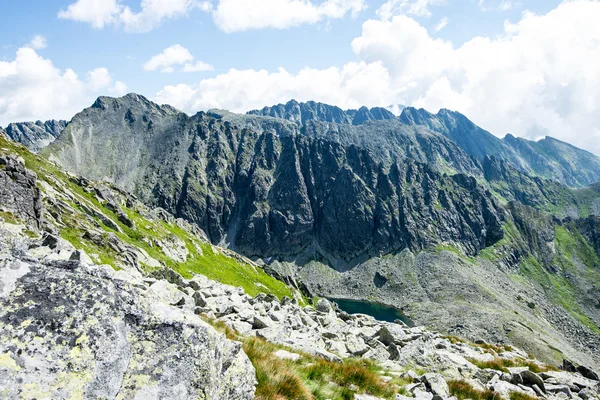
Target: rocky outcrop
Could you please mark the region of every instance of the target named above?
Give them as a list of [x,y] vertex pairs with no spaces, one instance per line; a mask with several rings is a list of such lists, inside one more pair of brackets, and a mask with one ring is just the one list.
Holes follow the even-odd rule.
[[[179,309],[169,296],[163,293],[167,287],[147,284],[143,279],[116,273],[109,267],[88,266],[78,261],[56,261],[43,264],[31,257],[14,258],[2,253],[0,271],[6,278],[0,299],[0,391],[6,398],[29,397],[68,398],[75,396],[83,398],[158,398],[253,399],[255,383],[254,369],[238,343],[228,341],[189,310]],[[170,293],[178,293],[177,287],[173,286]]]
[[35,227],[40,227],[42,218],[42,211],[40,190],[36,187],[36,175],[25,168],[23,159],[17,156],[0,155],[0,211],[8,212],[14,215],[18,218]]
[[[480,341],[476,344],[419,327],[409,327],[400,322],[382,322],[363,314],[348,314],[340,310],[335,303],[320,298],[315,307],[300,306],[295,299],[283,298],[279,300],[273,296],[261,295],[251,298],[238,289],[197,276],[188,283],[206,300],[195,311],[224,323],[242,336],[255,336],[289,348],[277,351],[278,357],[288,360],[301,359],[300,352],[335,362],[351,357],[373,360],[381,369],[381,374],[390,377],[400,377],[409,383],[403,391],[417,398],[451,399],[450,385],[460,379],[477,390],[487,390],[494,398],[509,399],[514,392],[540,398],[559,399],[563,393],[575,396],[580,393],[580,398],[599,398],[600,383],[592,368],[577,366],[566,372],[558,372],[557,369],[530,358],[527,353],[512,346],[496,346]],[[493,364],[513,366],[497,370],[485,367]],[[416,367],[426,373],[418,374],[412,369]],[[397,399],[414,398],[398,395]],[[546,372],[537,373],[531,370]]]
[[10,139],[14,141],[22,144],[29,148],[32,152],[38,152],[45,147],[54,141],[66,126],[68,121],[60,120],[50,120],[45,122],[40,121],[34,122],[28,122],[14,123],[10,124],[5,128],[5,132]]

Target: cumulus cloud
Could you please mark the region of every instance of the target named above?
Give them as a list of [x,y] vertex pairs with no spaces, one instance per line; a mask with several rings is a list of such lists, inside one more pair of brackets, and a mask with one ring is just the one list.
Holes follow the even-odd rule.
[[404,14],[417,16],[420,17],[430,17],[432,14],[429,8],[432,6],[445,4],[446,0],[389,0],[377,9],[376,14],[383,19],[389,19],[396,15]]
[[600,17],[600,1],[572,0],[563,3],[545,15],[524,14],[519,22],[506,24],[502,35],[495,37],[476,37],[457,48],[450,42],[434,37],[420,24],[408,16],[399,15],[387,20],[368,20],[363,25],[362,34],[352,42],[352,48],[359,60],[341,67],[321,70],[306,68],[296,73],[281,69],[277,71],[233,70],[192,86],[186,85],[167,86],[156,95],[158,101],[169,103],[190,112],[216,107],[242,111],[291,99],[323,101],[345,107],[403,104],[423,107],[435,112],[441,107],[460,111],[496,135],[503,136],[508,132],[532,139],[549,135],[572,143],[600,154],[600,32],[597,28],[597,21]]
[[156,100],[161,103],[166,103],[189,112],[212,108],[225,108],[239,112],[287,101],[294,98],[300,101],[316,100],[348,107],[358,107],[364,105],[372,105],[389,104],[389,99],[392,98],[389,88],[390,81],[387,70],[379,63],[347,63],[342,69],[334,67],[322,70],[305,68],[295,74],[281,68],[275,72],[269,72],[265,70],[233,70],[210,79],[202,80],[198,85],[192,86],[184,84],[166,87],[156,95]]
[[105,68],[99,68],[89,72],[84,79],[79,78],[77,74],[71,69],[61,70],[55,67],[51,60],[41,57],[30,47],[23,47],[18,50],[13,61],[0,61],[0,125],[4,126],[11,122],[42,119],[71,118],[74,114],[90,104],[95,96],[107,91],[116,94],[122,94],[127,89],[122,82],[114,82]]
[[268,28],[282,29],[307,24],[313,24],[325,19],[337,19],[349,14],[355,16],[366,7],[365,0],[326,0],[318,3],[310,0],[262,0],[258,1],[238,0],[219,0],[215,8],[210,0],[141,0],[140,12],[135,12],[129,7],[122,4],[120,0],[78,0],[58,13],[58,17],[91,24],[97,30],[109,25],[123,26],[127,32],[147,32],[162,24],[165,20],[183,17],[195,9],[211,13],[214,23],[224,32],[232,32]]
[[341,18],[349,13],[355,16],[367,7],[364,0],[328,0],[317,4],[309,0],[262,0],[258,2],[252,2],[244,0],[220,0],[213,14],[213,18],[216,25],[225,32],[243,31],[253,29],[269,28],[282,29],[298,26],[304,24],[313,24],[325,19],[334,19]]
[[119,14],[123,11],[123,6],[119,4],[118,0],[78,0],[78,1],[68,6],[66,10],[59,10],[58,17],[62,19],[68,19],[76,21],[90,23],[94,28],[101,29],[108,25],[115,23],[118,19]]
[[135,12],[129,7],[122,4],[120,0],[78,0],[59,12],[57,17],[91,24],[95,29],[101,29],[109,25],[122,25],[127,32],[147,32],[162,24],[165,20],[177,18],[187,15],[191,10],[198,8],[208,12],[211,8],[211,2],[201,0],[142,0],[140,4],[140,12]]
[[43,49],[47,47],[47,41],[45,37],[41,35],[37,35],[32,38],[32,39],[27,45],[27,47],[29,47],[35,50],[38,50]]
[[177,44],[163,50],[160,54],[153,56],[149,61],[144,64],[144,69],[148,71],[154,71],[159,69],[163,72],[173,72],[174,70],[173,66],[186,63],[193,60],[193,57],[189,51],[189,50],[178,44]]
[[164,73],[170,73],[175,71],[175,66],[180,65],[184,65],[182,69],[183,72],[194,72],[209,71],[214,69],[212,66],[201,61],[197,61],[193,64],[194,58],[188,49],[178,44],[176,44],[165,49],[159,54],[152,57],[149,61],[144,64],[144,69],[147,71],[154,71],[159,70]]

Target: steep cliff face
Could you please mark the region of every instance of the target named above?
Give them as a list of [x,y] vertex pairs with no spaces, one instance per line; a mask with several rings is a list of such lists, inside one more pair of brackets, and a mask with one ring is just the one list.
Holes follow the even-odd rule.
[[[350,260],[361,255],[377,254],[409,248],[417,250],[446,241],[455,243],[472,255],[503,237],[500,225],[501,213],[489,194],[468,175],[446,176],[435,170],[435,160],[446,157],[461,169],[476,169],[472,161],[441,136],[404,127],[391,131],[378,152],[371,153],[364,148],[369,130],[380,138],[379,126],[367,124],[357,127],[316,123],[300,131],[296,125],[283,120],[212,113],[202,113],[189,117],[171,108],[158,106],[139,96],[132,95],[122,99],[100,98],[93,107],[75,117],[59,140],[48,149],[49,156],[71,171],[98,179],[107,179],[133,191],[146,201],[160,206],[203,227],[213,242],[228,242],[233,247],[250,256],[293,256],[306,252],[319,253],[338,259]],[[431,166],[412,159],[432,160]]]
[[41,121],[33,122],[11,123],[5,128],[5,132],[11,140],[18,142],[24,145],[34,152],[38,152],[56,139],[60,133],[67,125],[67,121],[61,120],[52,120],[44,122]]

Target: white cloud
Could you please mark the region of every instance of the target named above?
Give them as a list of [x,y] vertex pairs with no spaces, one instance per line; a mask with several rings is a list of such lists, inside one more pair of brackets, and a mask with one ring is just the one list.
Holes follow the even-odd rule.
[[444,0],[389,0],[381,6],[376,12],[379,17],[386,20],[391,18],[394,16],[403,14],[421,17],[427,17],[431,16],[430,6],[442,5],[447,2]]
[[437,32],[441,31],[441,30],[447,26],[448,22],[448,19],[445,15],[440,21],[434,28],[434,31]]
[[198,61],[194,63],[186,63],[183,68],[183,72],[198,72],[213,71],[214,67],[211,65],[201,61]]
[[114,82],[105,68],[99,68],[89,72],[84,80],[80,79],[72,69],[60,70],[53,65],[52,61],[39,56],[33,48],[23,47],[18,50],[14,60],[6,62],[0,60],[0,125],[4,126],[10,122],[43,119],[70,118],[77,112],[92,103],[94,97],[105,91],[122,90],[124,86],[123,82]]
[[211,6],[209,1],[201,0],[142,0],[140,4],[140,12],[134,12],[130,7],[122,5],[121,0],[78,0],[57,14],[59,18],[67,19],[89,23],[96,29],[101,29],[109,25],[122,25],[127,32],[147,32],[161,25],[165,20],[177,18],[187,15],[191,10],[198,8],[204,11],[209,11]]
[[315,100],[348,107],[359,107],[363,105],[372,105],[389,104],[389,99],[393,97],[389,92],[389,75],[380,63],[361,63],[349,63],[340,69],[334,67],[322,70],[307,68],[303,69],[296,74],[291,73],[282,68],[275,72],[269,72],[265,70],[231,70],[214,78],[202,80],[197,86],[182,85],[167,86],[155,96],[159,103],[167,103],[186,111],[191,112],[213,108],[224,108],[239,112],[287,101],[294,98],[300,101]]
[[566,1],[546,15],[524,14],[521,20],[514,24],[507,23],[503,35],[494,38],[476,37],[456,49],[450,42],[433,37],[416,21],[403,15],[387,20],[369,20],[364,23],[362,34],[352,42],[352,47],[359,60],[338,68],[319,70],[306,68],[294,74],[283,69],[278,71],[234,70],[200,82],[195,86],[181,85],[166,87],[156,95],[158,101],[172,104],[189,112],[215,107],[241,111],[285,101],[290,99],[323,101],[345,107],[403,104],[424,107],[434,112],[443,107],[460,111],[499,137],[508,132],[532,139],[548,135],[567,141],[600,154],[600,33],[597,24],[600,14],[600,2],[588,0]]
[[178,44],[176,44],[165,49],[159,54],[152,57],[149,61],[144,64],[144,69],[148,71],[154,71],[159,70],[164,73],[170,73],[175,71],[175,66],[179,65],[183,65],[182,72],[193,72],[210,71],[214,69],[211,65],[200,61],[193,62],[194,58],[188,49]]
[[174,72],[174,67],[172,66],[183,64],[187,62],[193,61],[194,58],[189,50],[178,44],[165,48],[160,54],[154,56],[144,65],[144,69],[148,71],[154,71],[159,69],[163,72]]
[[220,0],[213,14],[213,18],[216,25],[225,32],[231,32],[267,28],[283,29],[304,24],[313,24],[325,19],[339,19],[349,13],[355,16],[367,7],[364,0],[329,0],[316,4],[309,0],[264,0],[253,2],[245,0]]
[[195,8],[199,8],[205,11],[210,10],[210,2],[195,0],[142,0],[141,5],[141,11],[137,13],[133,12],[129,7],[125,7],[119,17],[124,26],[127,31],[140,32],[146,32],[151,30],[162,24],[164,20],[178,18],[186,15]]
[[43,49],[47,47],[47,41],[45,37],[41,35],[37,35],[32,38],[32,39],[27,45],[27,47],[29,47],[35,50]]
[[121,81],[117,81],[108,89],[111,94],[115,96],[122,96],[126,94],[127,94],[128,88],[126,84]]
[[59,11],[58,16],[59,18],[72,20],[89,23],[96,29],[101,29],[108,25],[115,23],[118,19],[119,14],[123,11],[123,6],[119,4],[118,0],[78,0],[78,1],[68,6],[66,10]]
[[99,93],[103,90],[107,90],[111,94],[116,96],[120,96],[126,94],[127,90],[126,84],[120,81],[113,82],[113,78],[111,77],[107,68],[101,67],[103,68],[97,68],[88,72],[87,75],[87,81],[89,88],[92,92],[99,92]]
[[322,0],[318,3],[310,0],[262,0],[258,1],[240,0],[219,0],[215,8],[210,0],[141,0],[140,12],[135,12],[129,7],[122,4],[120,0],[78,0],[58,13],[58,17],[91,24],[97,30],[109,25],[123,26],[127,32],[147,32],[161,25],[165,20],[183,17],[195,9],[211,13],[215,24],[224,32],[232,32],[266,28],[283,29],[304,24],[314,24],[325,19],[338,19],[350,14],[354,17],[367,7],[364,0]]

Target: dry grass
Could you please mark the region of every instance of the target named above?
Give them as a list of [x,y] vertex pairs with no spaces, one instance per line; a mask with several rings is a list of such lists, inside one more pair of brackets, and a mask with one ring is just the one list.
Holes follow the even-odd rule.
[[530,395],[518,392],[511,392],[510,395],[510,400],[536,400],[539,398]]
[[501,398],[500,394],[489,390],[482,391],[475,388],[469,383],[463,380],[453,380],[448,382],[449,387],[451,396],[454,396],[460,400],[470,399],[475,400],[498,400]]
[[[359,359],[348,359],[341,363],[330,362],[311,355],[305,354],[270,343],[262,339],[254,337],[243,337],[220,321],[216,321],[205,318],[206,321],[225,334],[229,339],[241,341],[245,352],[255,368],[258,383],[255,398],[259,400],[272,400],[295,399],[300,400],[353,399],[355,393],[363,393],[392,400],[401,389],[400,385],[404,383],[399,381],[387,383],[381,378],[379,369],[372,361]],[[300,354],[301,358],[297,361],[283,360],[273,355],[280,348]]]
[[539,364],[531,360],[519,359],[505,359],[497,357],[490,361],[483,361],[471,358],[466,359],[481,369],[485,369],[487,368],[505,372],[509,372],[508,368],[513,367],[528,367],[530,371],[537,373],[551,371],[559,371],[556,367],[549,365]]
[[282,360],[273,355],[274,346],[258,338],[252,337],[243,341],[243,349],[252,362],[256,370],[258,383],[256,394],[256,399],[261,400],[295,399],[302,400],[312,400],[313,396],[302,380],[295,367],[295,363],[287,360]]

